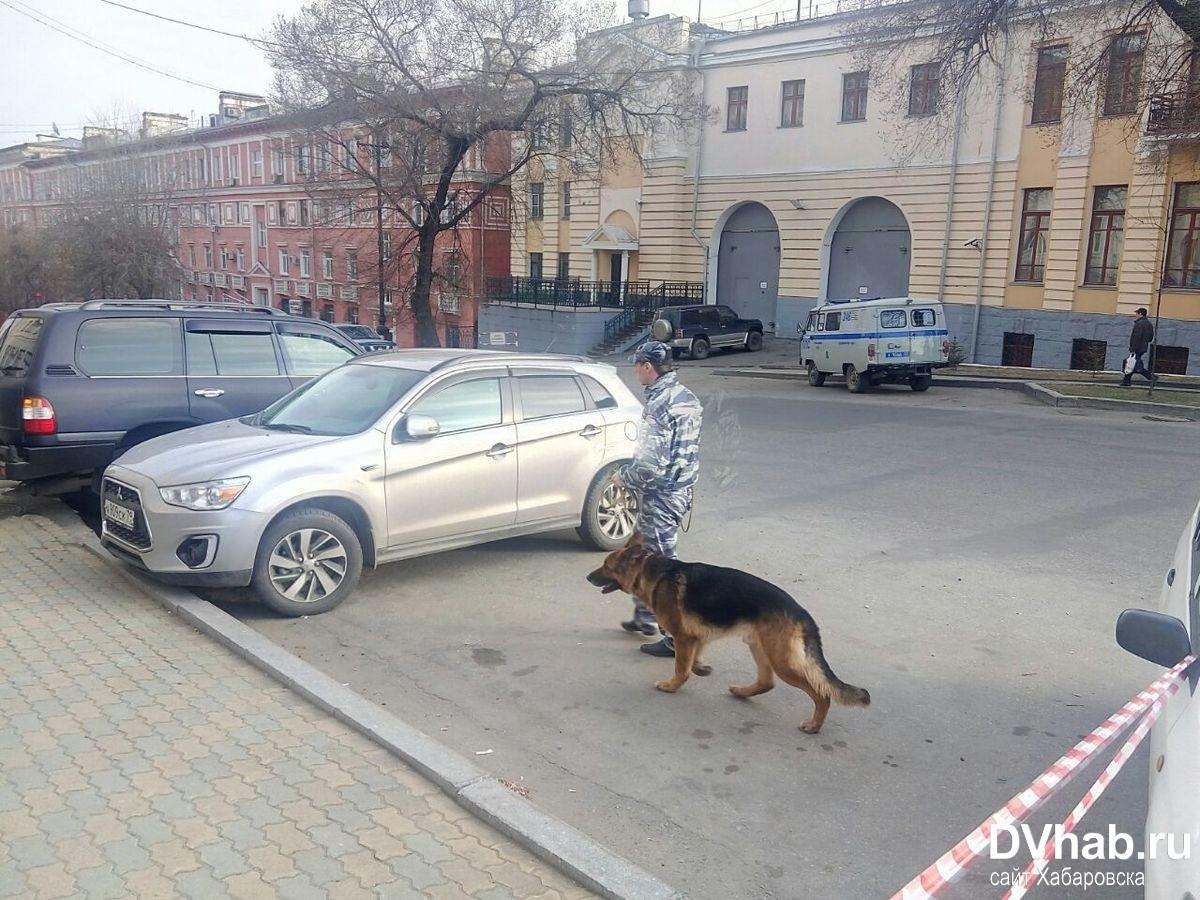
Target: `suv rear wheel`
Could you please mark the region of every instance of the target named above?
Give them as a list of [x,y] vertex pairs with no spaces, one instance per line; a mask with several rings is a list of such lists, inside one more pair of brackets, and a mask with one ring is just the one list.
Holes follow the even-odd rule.
[[592,548],[607,551],[614,550],[624,545],[636,527],[638,508],[636,495],[627,488],[618,488],[610,479],[618,467],[615,463],[601,471],[592,484],[585,499],[582,515],[582,523],[577,532],[581,539]]
[[294,617],[324,613],[339,605],[353,590],[362,572],[362,546],[352,527],[337,515],[319,508],[302,508],[285,515],[266,531],[260,541],[252,581],[255,591],[268,606],[284,615]]
[[698,337],[693,340],[691,348],[690,355],[693,359],[700,360],[706,359],[710,353],[710,342],[705,337]]

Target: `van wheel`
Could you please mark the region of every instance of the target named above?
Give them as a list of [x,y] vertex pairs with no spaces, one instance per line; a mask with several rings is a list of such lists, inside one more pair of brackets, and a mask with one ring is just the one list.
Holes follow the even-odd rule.
[[611,465],[602,470],[595,478],[586,496],[580,526],[576,532],[584,543],[596,550],[610,551],[622,547],[636,529],[638,503],[636,495],[627,488],[619,488],[612,483],[611,476],[619,466]]
[[707,359],[710,354],[710,343],[706,338],[698,337],[693,340],[690,352],[691,359],[699,360]]
[[814,387],[820,387],[825,383],[826,377],[826,373],[820,372],[813,361],[807,362],[807,371],[808,383]]
[[745,347],[748,352],[756,352],[761,351],[763,344],[763,334],[760,332],[752,331],[747,335]]
[[909,385],[914,392],[923,392],[928,390],[932,384],[932,375],[927,373],[912,376],[909,380]]
[[848,364],[845,369],[845,378],[847,387],[850,392],[858,394],[864,393],[869,385],[868,379],[863,373],[859,372],[853,364]]
[[332,512],[317,508],[301,508],[285,515],[266,531],[260,541],[251,584],[265,604],[285,616],[296,617],[324,613],[339,605],[354,589],[362,570],[362,551],[360,541],[351,526]]

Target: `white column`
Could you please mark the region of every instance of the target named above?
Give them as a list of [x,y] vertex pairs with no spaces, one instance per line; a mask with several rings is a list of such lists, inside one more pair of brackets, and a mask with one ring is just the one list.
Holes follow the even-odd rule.
[[622,306],[624,305],[626,298],[627,284],[629,276],[629,251],[621,250],[621,282],[620,293]]

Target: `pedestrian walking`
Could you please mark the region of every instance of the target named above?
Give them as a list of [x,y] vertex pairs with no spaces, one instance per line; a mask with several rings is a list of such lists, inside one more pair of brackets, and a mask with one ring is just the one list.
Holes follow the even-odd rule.
[[1127,360],[1124,370],[1123,386],[1130,386],[1133,374],[1140,374],[1149,381],[1154,381],[1154,375],[1146,368],[1143,358],[1149,349],[1154,337],[1154,329],[1147,316],[1148,312],[1146,308],[1140,308],[1136,310],[1136,315],[1129,343],[1130,356],[1133,360],[1133,366],[1129,365]]
[[[692,505],[692,491],[698,479],[702,407],[696,396],[680,383],[673,367],[671,350],[665,343],[651,340],[641,345],[634,355],[635,372],[647,398],[634,459],[613,476],[614,482],[635,492],[639,497],[637,529],[647,550],[674,559],[680,528]],[[659,629],[653,612],[636,598],[633,618],[620,624],[629,633],[655,634]],[[661,641],[641,645],[642,651],[654,656],[674,657],[674,640],[664,631]]]

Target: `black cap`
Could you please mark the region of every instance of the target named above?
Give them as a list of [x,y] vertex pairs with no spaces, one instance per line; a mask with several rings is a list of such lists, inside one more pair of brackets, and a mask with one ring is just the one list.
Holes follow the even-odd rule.
[[633,360],[637,363],[650,363],[655,366],[659,366],[667,362],[671,357],[670,349],[667,344],[659,341],[651,340],[640,345],[635,352]]

